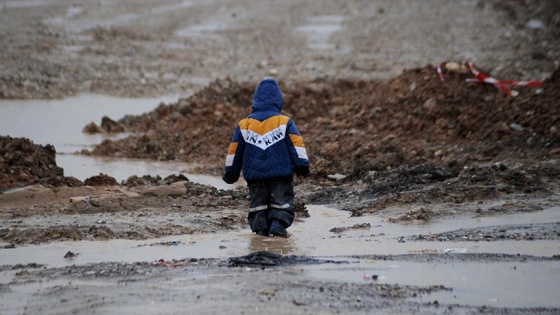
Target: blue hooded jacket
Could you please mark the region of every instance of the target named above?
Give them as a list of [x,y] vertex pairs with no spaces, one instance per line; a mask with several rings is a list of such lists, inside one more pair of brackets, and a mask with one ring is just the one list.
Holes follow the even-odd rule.
[[254,93],[252,105],[252,113],[238,123],[228,150],[225,167],[224,181],[231,184],[238,180],[241,170],[243,170],[243,176],[247,182],[267,180],[292,180],[293,173],[303,176],[309,176],[309,162],[303,140],[296,125],[292,119],[282,114],[283,100],[282,94],[277,81],[268,77],[259,83]]

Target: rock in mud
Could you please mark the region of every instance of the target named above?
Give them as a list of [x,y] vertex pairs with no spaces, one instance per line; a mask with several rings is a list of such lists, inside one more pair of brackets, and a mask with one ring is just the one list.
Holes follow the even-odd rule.
[[103,173],[101,173],[98,175],[87,178],[84,182],[85,185],[92,186],[110,186],[119,185],[115,178]]
[[175,182],[169,185],[162,185],[153,187],[149,187],[142,193],[146,196],[164,196],[177,197],[185,195],[187,191],[186,181],[181,181],[179,182]]

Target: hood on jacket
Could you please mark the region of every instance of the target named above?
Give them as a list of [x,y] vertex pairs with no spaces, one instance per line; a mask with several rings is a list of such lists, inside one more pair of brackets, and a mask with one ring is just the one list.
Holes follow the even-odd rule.
[[281,112],[283,105],[283,99],[281,91],[277,81],[272,78],[266,78],[259,83],[255,91],[252,104],[252,112],[261,111],[274,111]]

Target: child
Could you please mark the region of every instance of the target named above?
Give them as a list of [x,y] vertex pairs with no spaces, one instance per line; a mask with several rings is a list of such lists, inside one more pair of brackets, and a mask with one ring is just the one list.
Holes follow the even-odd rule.
[[287,229],[294,221],[294,212],[293,173],[306,177],[310,175],[308,159],[302,136],[293,120],[281,113],[283,105],[283,97],[277,81],[271,78],[266,78],[258,84],[253,97],[252,112],[249,116],[239,122],[235,130],[228,152],[223,180],[230,185],[238,180],[241,170],[249,188],[251,199],[248,219],[251,230],[259,235],[287,237]]

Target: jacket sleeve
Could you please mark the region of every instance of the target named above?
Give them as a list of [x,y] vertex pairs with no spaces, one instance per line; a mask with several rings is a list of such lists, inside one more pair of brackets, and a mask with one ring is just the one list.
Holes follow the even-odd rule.
[[303,139],[294,121],[290,119],[287,125],[286,131],[287,135],[286,139],[288,148],[294,169],[295,173],[299,176],[307,177],[310,175],[308,158]]
[[240,130],[240,126],[237,126],[230,144],[227,155],[225,165],[225,173],[222,178],[226,183],[231,184],[235,183],[239,178],[242,167],[243,155],[245,147],[245,143]]

